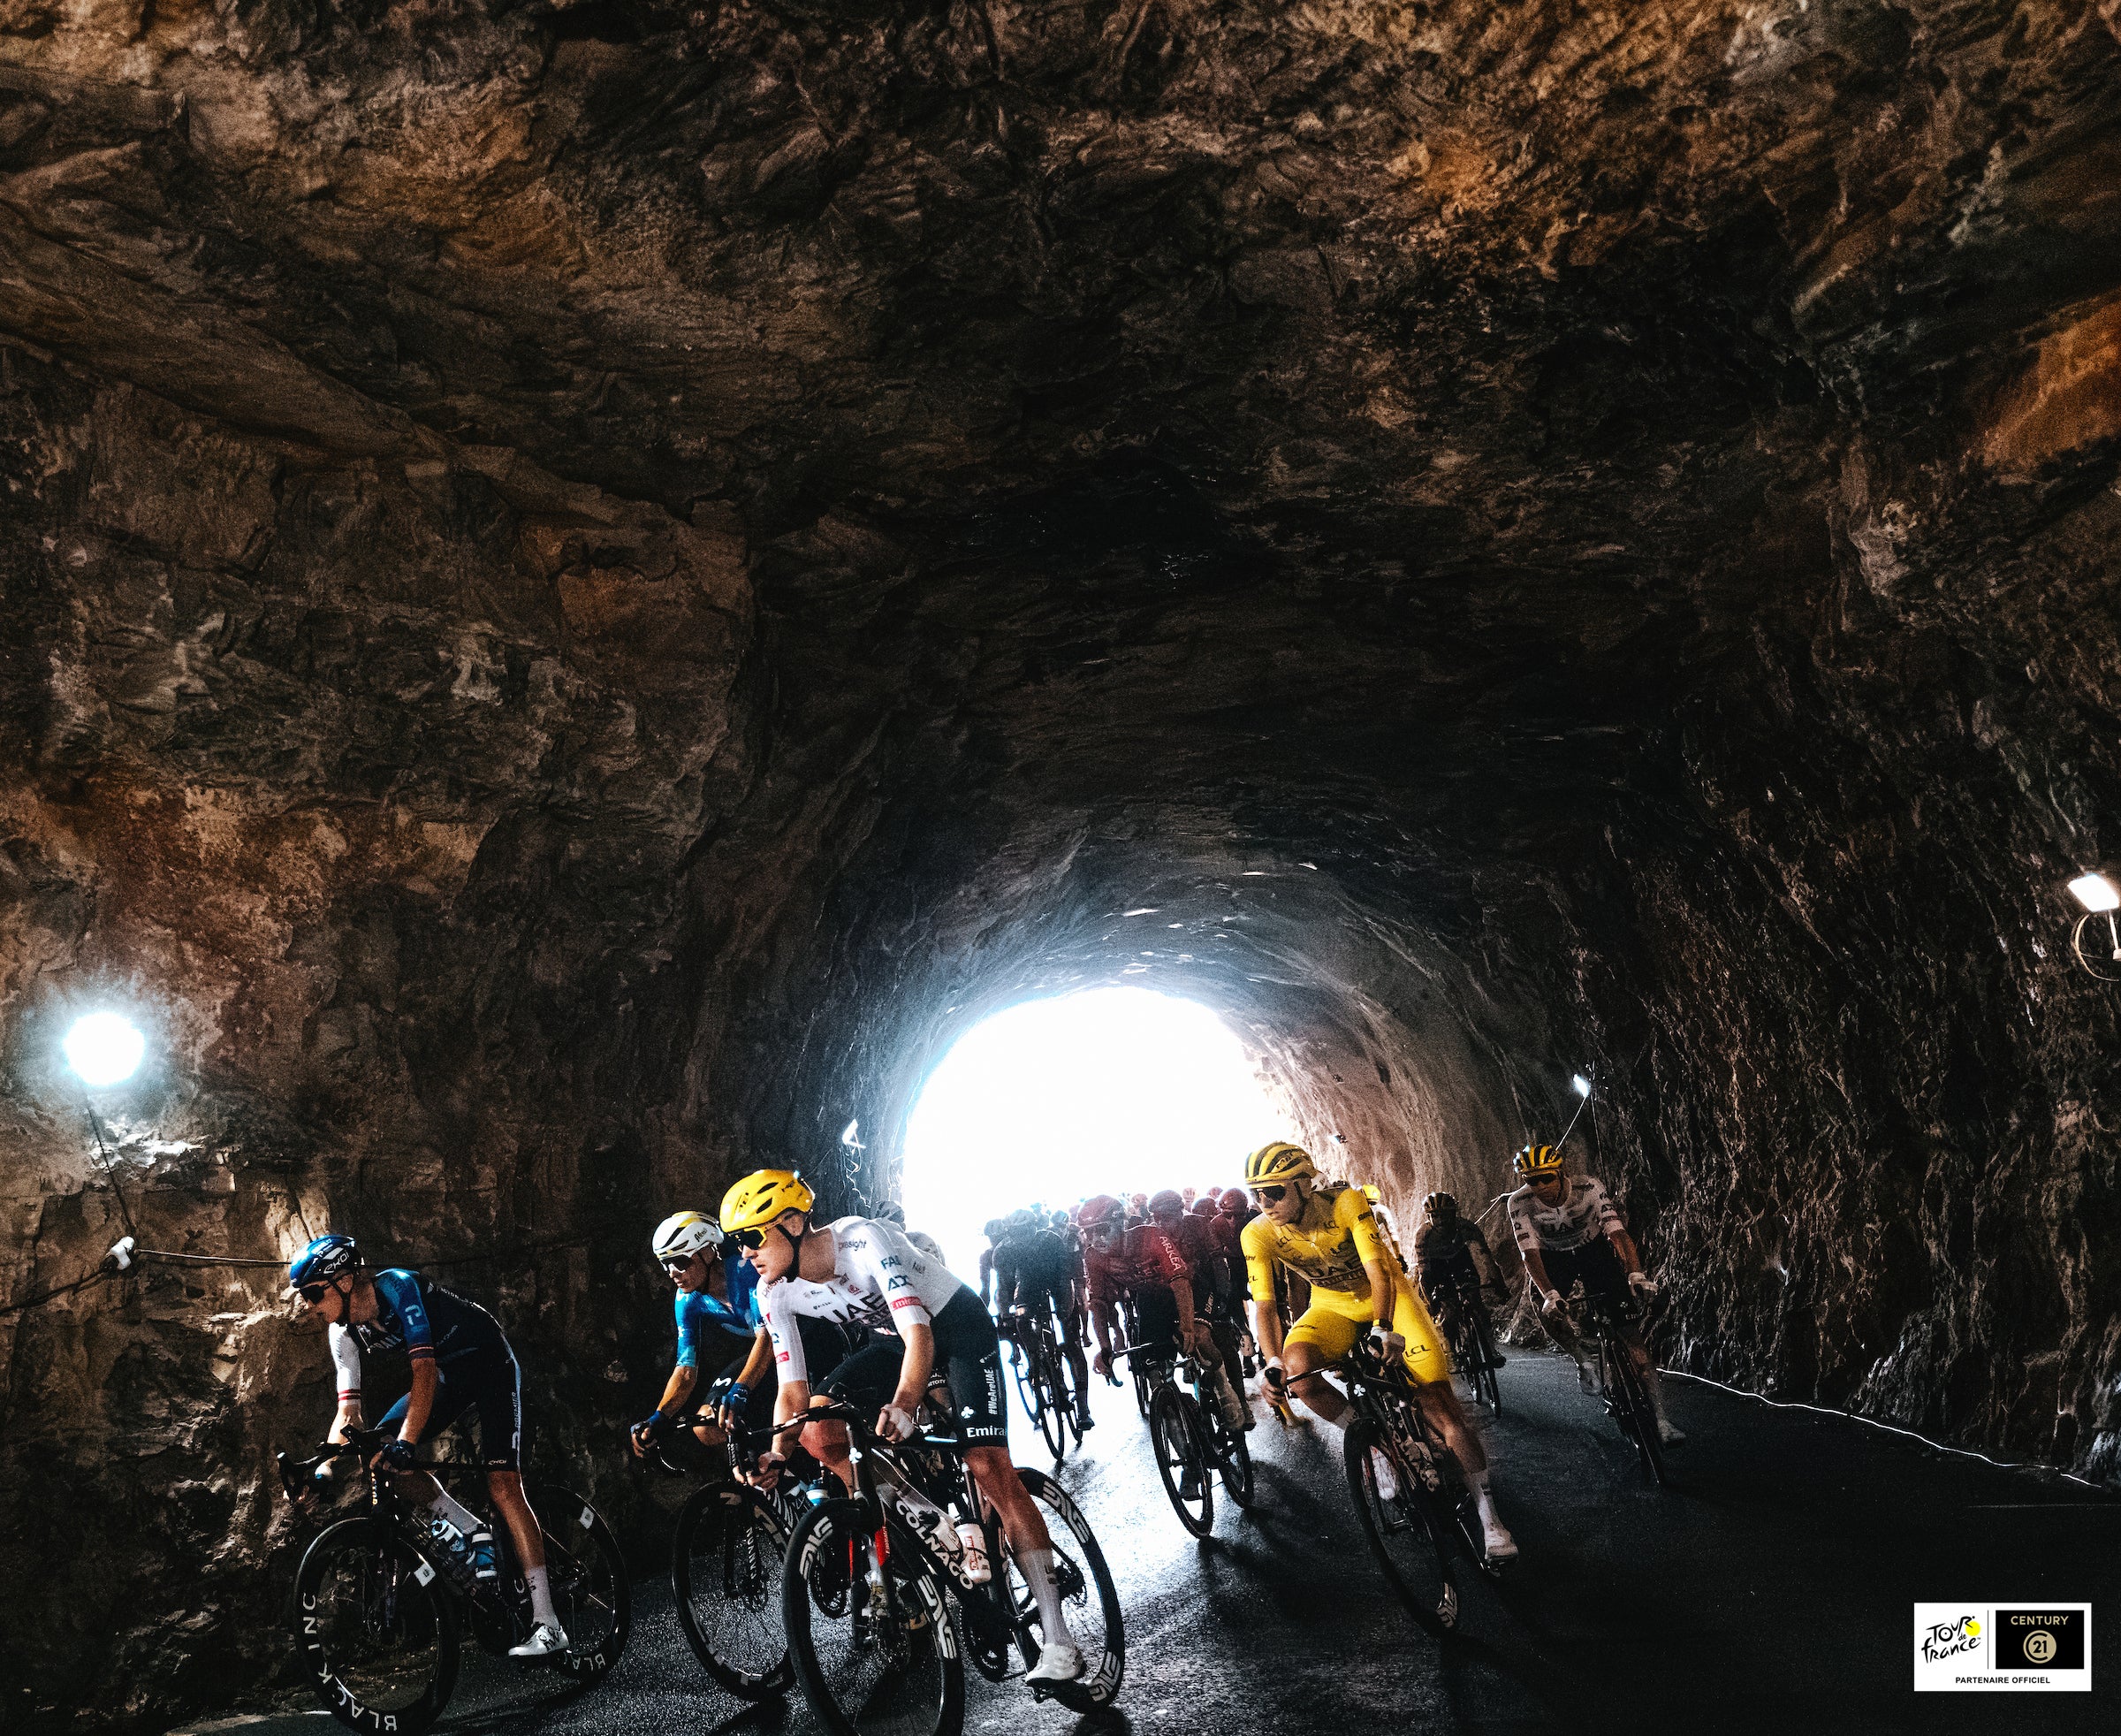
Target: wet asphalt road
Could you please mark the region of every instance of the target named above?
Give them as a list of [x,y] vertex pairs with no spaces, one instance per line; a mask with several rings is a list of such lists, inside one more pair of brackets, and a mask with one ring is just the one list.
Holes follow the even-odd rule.
[[[2121,1505],[2079,1486],[1940,1457],[1842,1420],[1774,1410],[1703,1387],[1673,1382],[1672,1414],[1693,1438],[1675,1458],[1680,1488],[1656,1492],[1562,1359],[1519,1354],[1502,1374],[1505,1415],[1487,1425],[1500,1504],[1524,1555],[1500,1586],[1471,1579],[1459,1635],[1440,1644],[1403,1616],[1372,1565],[1326,1431],[1262,1422],[1254,1436],[1259,1498],[1246,1514],[1219,1502],[1213,1537],[1196,1543],[1166,1504],[1129,1391],[1100,1389],[1089,1441],[1060,1473],[1096,1527],[1127,1605],[1129,1673],[1115,1712],[1088,1721],[968,1672],[968,1730],[1048,1736],[1129,1732],[1186,1736],[1258,1732],[2111,1732],[2121,1728],[2121,1649],[2109,1635],[2121,1606]],[[677,1626],[666,1580],[636,1587],[636,1623],[627,1656],[605,1684],[576,1698],[552,1698],[548,1680],[468,1648],[446,1730],[511,1736],[585,1736],[653,1730],[701,1736],[817,1729],[802,1706],[747,1708],[700,1672]],[[1956,1599],[2093,1601],[2094,1693],[1980,1695],[1912,1693],[1912,1603]],[[243,1721],[242,1736],[324,1736],[338,1727],[317,1714]],[[1044,1448],[1016,1418],[1019,1458],[1044,1466]]]

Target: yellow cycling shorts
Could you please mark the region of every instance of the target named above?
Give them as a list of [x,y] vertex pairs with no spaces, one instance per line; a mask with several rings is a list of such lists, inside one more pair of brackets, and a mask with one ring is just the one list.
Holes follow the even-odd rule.
[[[1286,1334],[1286,1345],[1311,1344],[1328,1364],[1343,1359],[1374,1320],[1369,1298],[1312,1286],[1310,1306]],[[1410,1286],[1403,1283],[1397,1287],[1393,1329],[1407,1340],[1403,1363],[1418,1383],[1449,1380],[1452,1367],[1440,1332]]]

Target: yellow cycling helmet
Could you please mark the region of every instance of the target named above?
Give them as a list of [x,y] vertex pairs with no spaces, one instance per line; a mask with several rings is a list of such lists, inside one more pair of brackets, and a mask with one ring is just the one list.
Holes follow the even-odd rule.
[[1381,1192],[1375,1183],[1365,1183],[1360,1184],[1360,1191],[1368,1201],[1373,1206],[1381,1204]]
[[724,1230],[730,1233],[766,1227],[789,1209],[809,1213],[814,1205],[814,1193],[794,1171],[768,1169],[753,1172],[732,1186],[725,1195],[718,1218]]
[[1245,1163],[1245,1183],[1249,1188],[1289,1183],[1299,1178],[1315,1177],[1316,1171],[1312,1158],[1303,1148],[1287,1141],[1273,1141],[1250,1154]]
[[1526,1181],[1562,1173],[1562,1159],[1552,1146],[1527,1144],[1517,1151],[1513,1164],[1516,1176]]

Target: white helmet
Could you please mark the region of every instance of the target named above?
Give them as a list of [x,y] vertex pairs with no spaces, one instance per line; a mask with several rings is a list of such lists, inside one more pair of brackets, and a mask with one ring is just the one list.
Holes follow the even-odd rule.
[[651,1245],[656,1259],[664,1262],[680,1258],[686,1258],[718,1248],[724,1237],[717,1221],[696,1211],[680,1211],[665,1219],[656,1230]]

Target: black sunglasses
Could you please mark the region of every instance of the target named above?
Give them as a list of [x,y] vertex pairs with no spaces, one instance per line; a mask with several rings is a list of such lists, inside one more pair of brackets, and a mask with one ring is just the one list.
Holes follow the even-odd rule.
[[765,1237],[765,1231],[762,1229],[749,1229],[730,1231],[730,1238],[740,1249],[756,1250],[763,1246]]
[[1288,1191],[1287,1186],[1281,1184],[1266,1184],[1254,1187],[1251,1191],[1256,1198],[1268,1203],[1278,1202],[1283,1199]]
[[667,1271],[673,1274],[681,1274],[688,1271],[696,1255],[689,1255],[666,1257],[662,1262]]
[[313,1283],[298,1286],[297,1293],[305,1303],[313,1306],[319,1305],[331,1286],[327,1283]]

